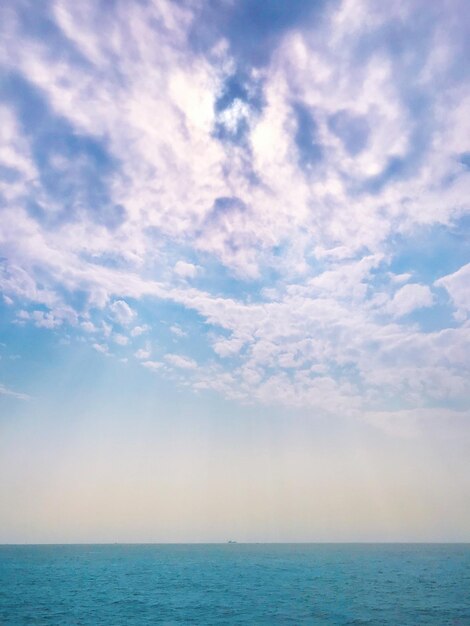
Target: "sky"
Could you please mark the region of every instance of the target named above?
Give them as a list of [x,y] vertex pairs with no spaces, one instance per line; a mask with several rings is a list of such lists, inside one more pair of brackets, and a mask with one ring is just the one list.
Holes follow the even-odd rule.
[[470,541],[470,201],[470,16],[466,0],[291,0],[5,0],[0,6],[0,542],[359,541]]

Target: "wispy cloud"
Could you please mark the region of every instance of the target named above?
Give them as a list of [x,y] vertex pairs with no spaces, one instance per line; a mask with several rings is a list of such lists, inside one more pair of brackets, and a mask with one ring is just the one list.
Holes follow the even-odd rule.
[[17,392],[0,383],[0,397],[4,396],[5,397],[11,397],[20,400],[30,400],[30,396],[24,393]]

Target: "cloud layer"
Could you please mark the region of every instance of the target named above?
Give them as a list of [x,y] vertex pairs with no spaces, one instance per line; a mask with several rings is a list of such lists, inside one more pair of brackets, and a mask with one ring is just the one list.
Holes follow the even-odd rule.
[[[57,2],[5,2],[0,10],[2,74],[0,172],[0,286],[17,324],[30,324],[89,344],[105,356],[137,359],[144,367],[200,392],[208,388],[241,401],[307,406],[318,412],[358,416],[384,422],[383,414],[462,411],[468,406],[469,352],[468,239],[470,146],[468,70],[461,60],[469,56],[469,25],[463,0],[431,5],[420,0],[381,3],[364,0],[298,3],[288,12],[275,0],[227,2]],[[169,325],[171,340],[152,343],[156,323]]]

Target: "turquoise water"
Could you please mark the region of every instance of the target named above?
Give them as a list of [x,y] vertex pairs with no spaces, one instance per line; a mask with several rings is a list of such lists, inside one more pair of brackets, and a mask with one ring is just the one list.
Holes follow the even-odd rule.
[[0,546],[0,622],[1,626],[42,625],[125,626],[155,624],[369,624],[401,626],[412,625],[470,625],[470,545],[373,544],[232,544],[228,545],[87,545],[65,546]]

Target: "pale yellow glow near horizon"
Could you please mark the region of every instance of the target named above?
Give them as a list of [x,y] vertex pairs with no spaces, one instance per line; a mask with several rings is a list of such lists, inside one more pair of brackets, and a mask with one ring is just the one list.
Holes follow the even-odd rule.
[[131,435],[129,431],[90,431],[85,426],[80,434],[77,430],[64,439],[54,441],[45,433],[27,438],[24,432],[10,435],[12,445],[0,451],[0,501],[9,505],[0,509],[0,542],[203,542],[235,540],[242,541],[401,541],[469,540],[470,504],[462,500],[462,493],[468,492],[469,480],[463,471],[463,459],[438,458],[433,449],[415,442],[398,442],[379,448],[360,438],[333,443],[310,437],[293,427],[290,435],[267,437],[268,430],[258,430],[246,441],[221,437],[214,441],[206,433],[166,433],[149,430]]

